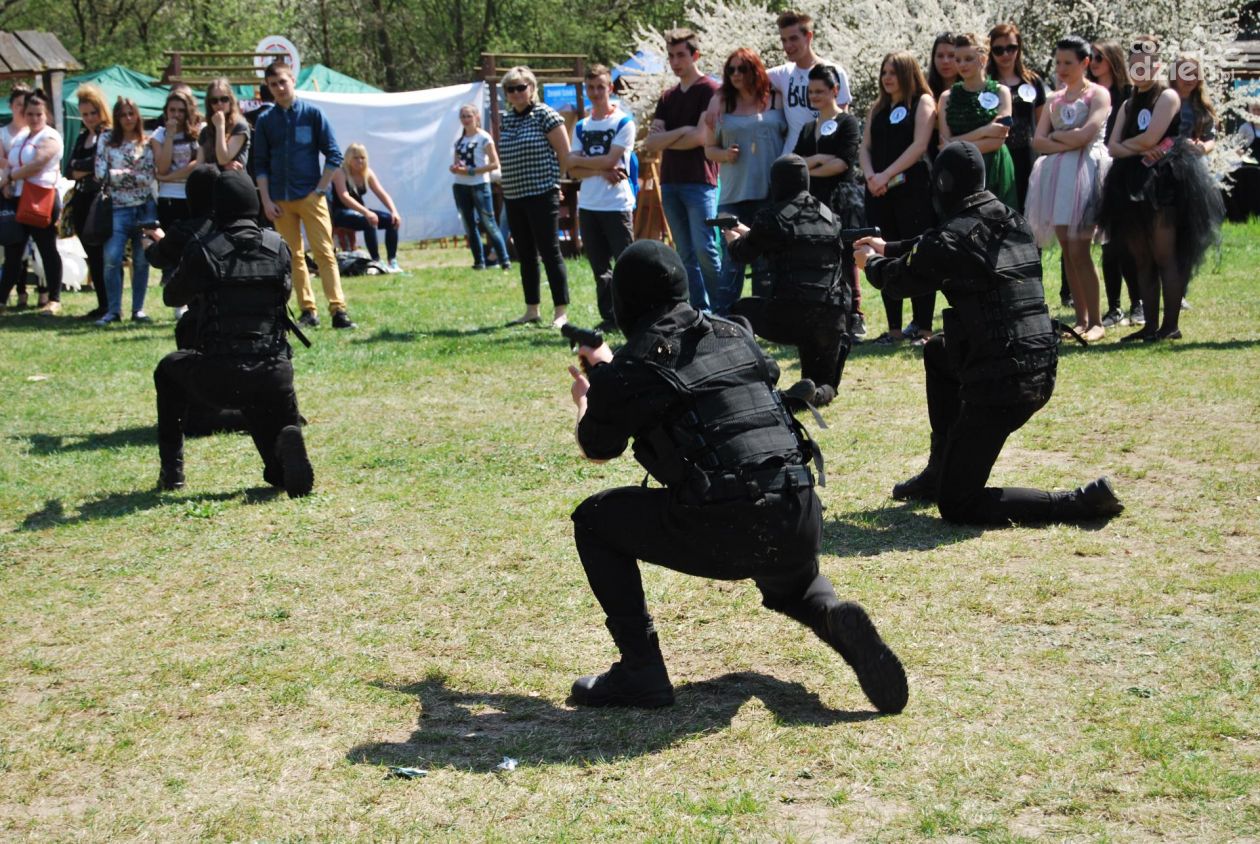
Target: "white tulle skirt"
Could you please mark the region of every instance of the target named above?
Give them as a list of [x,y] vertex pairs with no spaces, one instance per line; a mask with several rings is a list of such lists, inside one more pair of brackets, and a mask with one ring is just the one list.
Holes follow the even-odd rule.
[[1025,205],[1025,216],[1036,236],[1039,244],[1044,247],[1057,242],[1056,227],[1067,226],[1071,237],[1096,237],[1102,201],[1102,190],[1110,158],[1100,142],[1083,148],[1040,156],[1034,164]]

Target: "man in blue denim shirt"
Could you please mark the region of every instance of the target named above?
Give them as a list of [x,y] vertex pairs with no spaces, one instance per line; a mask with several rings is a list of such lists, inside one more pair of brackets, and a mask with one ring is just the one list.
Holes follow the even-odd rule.
[[[317,307],[304,257],[301,227],[305,225],[306,235],[316,260],[335,328],[355,328],[348,316],[333,242],[331,217],[325,194],[333,175],[342,162],[342,155],[327,119],[317,107],[301,102],[297,97],[292,67],[281,61],[270,63],[265,72],[265,80],[276,106],[260,116],[255,127],[254,141],[256,177],[264,212],[287,243],[292,253],[292,281],[302,312],[299,323],[306,326],[318,326]],[[319,158],[325,156],[322,171]]]

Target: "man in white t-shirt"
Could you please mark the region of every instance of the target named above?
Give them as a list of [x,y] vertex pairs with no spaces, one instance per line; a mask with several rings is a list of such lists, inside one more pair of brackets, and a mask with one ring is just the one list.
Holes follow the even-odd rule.
[[816,64],[827,64],[836,68],[840,83],[837,102],[842,110],[848,110],[851,96],[847,74],[839,64],[819,57],[813,50],[814,31],[812,17],[806,13],[789,10],[779,15],[776,21],[787,62],[768,71],[771,84],[778,94],[788,125],[783,154],[793,154],[801,128],[818,114],[809,105],[807,93],[809,72]]
[[584,248],[595,277],[597,298],[601,321],[597,328],[603,332],[615,328],[611,289],[613,263],[633,240],[633,215],[636,199],[630,176],[630,155],[636,139],[636,125],[631,117],[610,103],[611,79],[609,68],[595,63],[586,70],[584,87],[592,105],[591,115],[576,123],[566,164],[570,176],[582,180],[578,198],[580,232]]

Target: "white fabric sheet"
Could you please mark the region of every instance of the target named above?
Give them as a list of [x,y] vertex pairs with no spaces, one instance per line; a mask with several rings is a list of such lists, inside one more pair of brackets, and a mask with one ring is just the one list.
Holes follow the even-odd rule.
[[[400,235],[404,242],[460,235],[465,231],[454,203],[451,187],[454,178],[449,171],[455,142],[462,130],[458,117],[460,105],[473,104],[481,114],[484,110],[485,83],[478,82],[421,91],[394,93],[323,93],[303,90],[298,96],[323,110],[333,128],[338,145],[344,151],[353,141],[365,145],[371,165],[385,190],[390,193],[403,219]],[[384,207],[370,194],[367,201],[368,207]]]

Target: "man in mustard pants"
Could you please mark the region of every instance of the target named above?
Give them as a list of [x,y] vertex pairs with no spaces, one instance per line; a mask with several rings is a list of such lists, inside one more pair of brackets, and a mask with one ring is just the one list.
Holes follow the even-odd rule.
[[[342,155],[327,119],[318,108],[298,100],[292,68],[281,60],[268,65],[264,78],[276,105],[258,119],[254,133],[256,178],[264,213],[274,224],[292,252],[292,281],[302,312],[299,323],[313,328],[319,325],[316,302],[304,258],[302,225],[317,262],[334,329],[355,328],[348,315],[333,243],[331,218],[325,193],[335,171],[342,164]],[[321,171],[320,153],[325,157]]]

